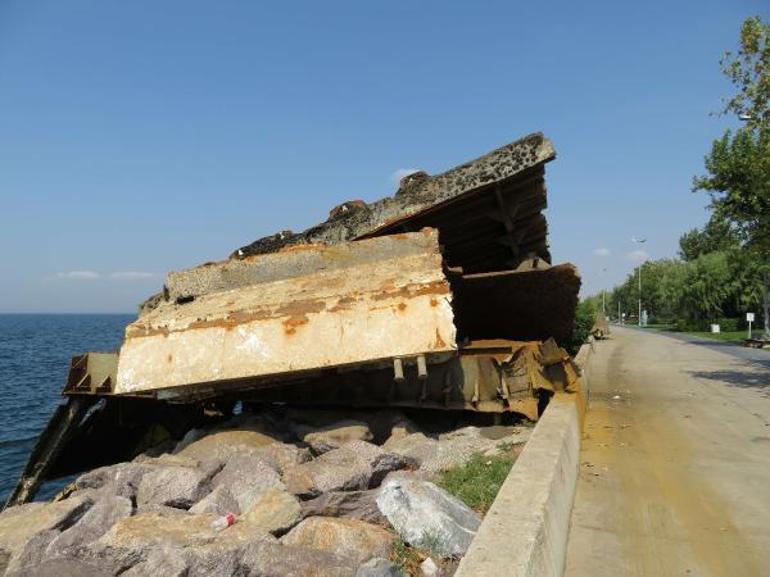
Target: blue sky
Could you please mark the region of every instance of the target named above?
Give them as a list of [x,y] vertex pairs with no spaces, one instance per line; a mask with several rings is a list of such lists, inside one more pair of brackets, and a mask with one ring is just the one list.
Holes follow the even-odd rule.
[[653,258],[675,255],[679,234],[706,221],[706,196],[689,192],[711,142],[733,121],[709,116],[731,90],[717,66],[722,51],[735,45],[741,20],[754,13],[768,17],[767,2],[740,0],[616,2],[405,1],[249,2],[58,0],[0,0],[0,299],[0,312],[124,312],[162,285],[164,272],[226,257],[234,248],[281,229],[300,230],[325,218],[329,208],[347,199],[374,200],[395,191],[394,172],[413,167],[437,173],[538,129],[554,141],[560,156],[548,166],[550,242],[555,261],[573,261],[581,268],[586,294],[618,282],[634,268],[632,236],[648,236],[644,249]]

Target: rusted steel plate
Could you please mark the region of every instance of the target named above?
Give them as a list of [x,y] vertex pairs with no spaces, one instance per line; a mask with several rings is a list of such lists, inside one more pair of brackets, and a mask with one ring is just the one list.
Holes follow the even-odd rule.
[[[243,287],[233,290],[205,294],[185,304],[165,303],[127,327],[124,343],[120,352],[115,393],[122,394],[215,382],[298,373],[304,371],[363,364],[393,358],[452,353],[456,348],[450,287],[443,273],[437,231],[426,231],[401,235],[394,241],[408,245],[408,250],[387,252],[382,259]],[[357,250],[375,250],[382,239],[357,241]],[[310,246],[302,251],[330,251],[330,247]]]
[[452,283],[458,312],[457,325],[461,338],[479,339],[500,338],[519,340],[545,340],[551,337],[563,342],[568,337],[572,329],[581,281],[576,269],[572,264],[549,265],[540,261],[540,268],[464,275],[453,278]]

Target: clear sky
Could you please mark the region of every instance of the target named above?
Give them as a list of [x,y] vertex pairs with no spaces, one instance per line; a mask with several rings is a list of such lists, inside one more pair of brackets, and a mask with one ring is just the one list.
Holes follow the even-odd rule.
[[634,268],[632,235],[649,237],[643,248],[653,258],[675,255],[679,234],[706,221],[706,196],[690,193],[690,183],[711,143],[732,121],[708,116],[731,91],[717,65],[722,51],[735,45],[741,21],[753,13],[768,17],[769,3],[750,0],[538,2],[484,1],[236,1],[0,0],[0,312],[132,312],[136,304],[161,286],[165,272],[223,258],[240,245],[283,228],[299,230],[325,219],[329,208],[349,199],[374,200],[395,191],[394,173],[413,167],[437,173],[531,132],[541,130],[555,142],[559,157],[548,166],[550,243],[555,261],[574,261],[582,271],[585,295],[618,282]]

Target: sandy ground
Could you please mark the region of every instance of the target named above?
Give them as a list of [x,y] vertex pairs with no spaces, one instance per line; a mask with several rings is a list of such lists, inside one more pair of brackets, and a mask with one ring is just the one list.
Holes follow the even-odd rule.
[[655,334],[614,327],[612,339],[601,343],[592,375],[590,406],[586,419],[579,480],[569,540],[566,575],[570,577],[673,576],[720,576],[743,577],[770,575],[770,371],[760,365],[698,345]]

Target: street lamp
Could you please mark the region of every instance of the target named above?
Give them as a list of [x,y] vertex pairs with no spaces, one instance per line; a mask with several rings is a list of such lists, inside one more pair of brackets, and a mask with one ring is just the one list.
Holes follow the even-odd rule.
[[[639,265],[637,270],[638,274],[638,326],[642,328],[642,295],[641,272],[643,261]],[[633,237],[631,241],[637,244],[642,244],[646,242],[647,238],[637,238]]]

